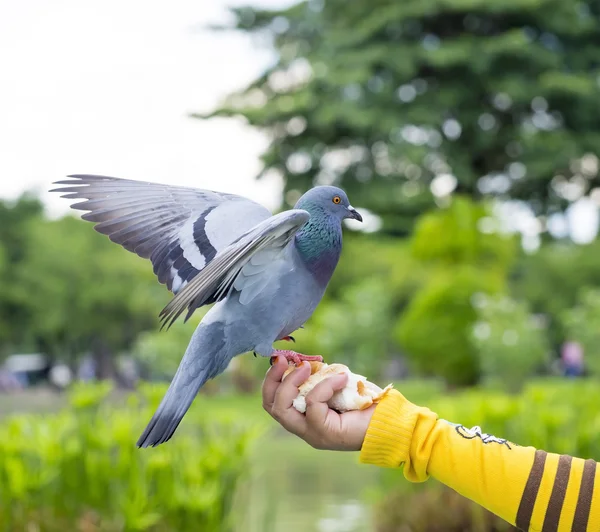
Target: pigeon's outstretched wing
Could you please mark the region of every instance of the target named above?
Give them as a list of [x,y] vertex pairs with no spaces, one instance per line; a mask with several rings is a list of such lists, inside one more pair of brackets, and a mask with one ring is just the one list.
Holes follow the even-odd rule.
[[[187,309],[186,321],[196,309],[210,301],[218,300],[232,289],[241,291],[240,301],[244,300],[244,291],[249,290],[256,294],[257,281],[268,281],[267,277],[260,275],[287,245],[297,232],[311,217],[305,210],[294,209],[277,214],[262,222],[218,253],[212,261],[173,298],[160,314],[163,325],[169,326]],[[251,269],[256,278],[251,281],[236,282],[236,278],[245,267]]]
[[[62,186],[51,191],[64,193],[63,198],[86,200],[72,205],[73,209],[88,211],[82,218],[95,223],[95,229],[126,249],[150,260],[158,280],[176,294],[213,260],[219,251],[264,220],[271,217],[271,213],[264,207],[250,200],[236,195],[191,188],[136,181],[96,175],[71,175],[70,179],[54,183]],[[215,300],[207,299],[206,304]]]

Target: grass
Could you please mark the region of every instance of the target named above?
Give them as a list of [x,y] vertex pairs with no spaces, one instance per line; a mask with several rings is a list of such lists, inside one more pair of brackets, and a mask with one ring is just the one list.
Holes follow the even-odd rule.
[[[276,424],[262,408],[260,393],[247,395],[199,396],[191,409],[207,410],[220,419],[236,421],[242,418],[262,429],[262,435],[254,445],[251,468],[236,495],[236,514],[237,530],[247,532],[277,532],[284,529],[293,532],[319,532],[341,530],[348,532],[369,531],[371,520],[369,510],[363,503],[365,490],[377,483],[377,469],[358,465],[358,453],[340,453],[317,451]],[[66,405],[66,397],[46,389],[33,389],[11,395],[0,395],[0,417],[34,411],[39,413],[55,411]],[[114,400],[120,400],[120,394],[115,394]],[[184,418],[182,430],[186,423]]]
[[[260,393],[246,395],[200,396],[192,406],[194,416],[201,416],[204,411],[219,419],[236,421],[242,419],[262,429],[262,435],[254,445],[251,464],[236,496],[235,515],[239,532],[277,532],[284,529],[293,532],[353,532],[373,530],[370,507],[379,501],[382,493],[391,490],[402,492],[402,497],[408,496],[418,487],[403,480],[400,472],[358,465],[357,454],[316,451],[297,438],[288,434],[262,410]],[[532,445],[549,451],[584,457],[597,457],[600,452],[598,401],[599,389],[595,380],[535,379],[518,394],[513,395],[487,388],[445,392],[440,383],[433,381],[409,381],[397,383],[396,387],[412,402],[429,407],[443,418],[469,425],[481,425],[486,431],[524,445]],[[0,396],[0,412],[51,411],[64,404],[63,397],[42,391]],[[181,429],[187,427],[185,418]]]

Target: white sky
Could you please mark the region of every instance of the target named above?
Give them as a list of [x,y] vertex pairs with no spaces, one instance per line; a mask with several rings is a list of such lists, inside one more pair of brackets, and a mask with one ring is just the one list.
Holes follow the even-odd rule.
[[[238,120],[220,119],[205,122],[189,118],[186,113],[210,110],[229,92],[246,84],[273,60],[267,51],[251,44],[249,38],[231,33],[216,33],[198,28],[204,24],[227,21],[226,6],[235,3],[231,0],[175,0],[168,2],[133,0],[0,0],[0,197],[14,198],[27,189],[39,190],[52,215],[66,212],[70,203],[46,192],[53,181],[72,173],[90,173],[216,189],[245,195],[274,208],[280,189],[279,182],[258,182],[253,179],[260,167],[259,158],[267,139]],[[252,4],[276,7],[283,5],[286,0],[261,0]]]

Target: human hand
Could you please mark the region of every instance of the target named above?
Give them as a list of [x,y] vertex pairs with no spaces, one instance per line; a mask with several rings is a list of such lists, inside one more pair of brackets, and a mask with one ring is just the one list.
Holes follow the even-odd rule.
[[298,394],[298,388],[311,375],[310,364],[306,362],[292,371],[282,383],[283,374],[288,368],[288,362],[280,355],[267,373],[262,388],[263,408],[288,431],[298,436],[317,449],[332,450],[357,451],[361,449],[375,405],[361,411],[351,411],[340,414],[328,407],[327,403],[336,392],[344,388],[349,377],[345,374],[332,376],[319,383],[306,397],[307,411],[303,415],[293,407],[293,400]]

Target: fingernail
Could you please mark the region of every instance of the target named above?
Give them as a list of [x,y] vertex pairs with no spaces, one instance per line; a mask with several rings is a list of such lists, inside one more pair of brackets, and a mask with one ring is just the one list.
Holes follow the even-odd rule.
[[338,379],[335,382],[340,385],[348,378],[348,375],[344,373],[345,374],[340,374],[333,377],[334,379]]

